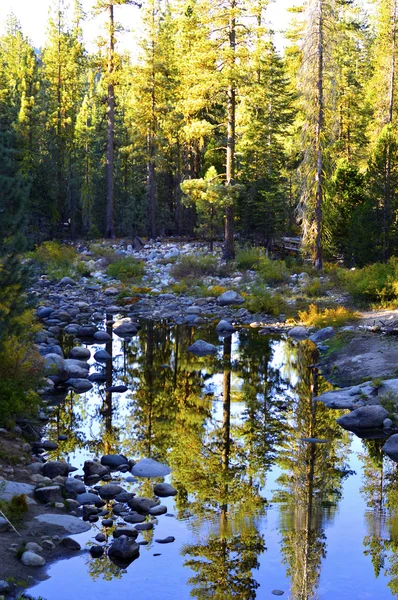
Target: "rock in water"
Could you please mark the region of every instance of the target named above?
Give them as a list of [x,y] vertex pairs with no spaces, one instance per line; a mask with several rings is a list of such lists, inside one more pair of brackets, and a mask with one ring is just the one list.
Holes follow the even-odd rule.
[[132,510],[144,515],[148,514],[150,509],[157,505],[158,503],[149,498],[141,497],[135,497],[128,501],[128,505]]
[[316,343],[326,340],[334,336],[335,335],[335,331],[333,327],[329,326],[321,329],[311,335],[309,339],[313,342]]
[[128,460],[125,456],[116,454],[114,455],[106,455],[102,456],[101,460],[101,464],[110,468],[110,469],[117,470],[121,465],[128,464]]
[[177,495],[177,491],[174,487],[169,484],[165,483],[159,483],[154,486],[154,493],[156,496],[163,497],[168,497]]
[[387,454],[394,462],[398,462],[398,434],[393,434],[395,435],[390,436],[388,440],[385,443],[382,448],[383,452]]
[[377,405],[370,405],[361,407],[337,419],[337,423],[348,430],[382,428],[384,420],[388,417],[388,411],[381,406]]
[[306,328],[301,326],[296,326],[294,327],[288,331],[288,335],[294,339],[299,340],[303,340],[307,338],[308,338],[308,332]]
[[231,334],[235,332],[236,331],[232,324],[229,322],[225,320],[221,320],[216,327],[216,329],[217,333],[224,334],[230,333]]
[[108,553],[109,558],[116,564],[123,566],[127,566],[129,564],[134,560],[139,557],[139,546],[132,537],[130,537],[124,535],[114,540],[114,541],[109,548]]
[[169,467],[152,459],[142,459],[133,466],[131,473],[136,476],[148,478],[163,477],[171,473],[171,471]]
[[211,355],[217,353],[217,347],[213,345],[202,340],[197,340],[195,343],[188,347],[188,351],[198,356],[202,356]]

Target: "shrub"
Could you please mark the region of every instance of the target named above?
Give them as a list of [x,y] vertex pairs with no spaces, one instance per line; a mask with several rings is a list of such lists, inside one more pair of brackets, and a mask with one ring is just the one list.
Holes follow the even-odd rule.
[[265,283],[274,284],[283,283],[289,280],[290,272],[283,260],[272,260],[266,257],[262,257],[257,269],[259,273],[261,280]]
[[218,271],[218,263],[217,258],[209,255],[188,255],[180,258],[172,267],[170,273],[176,279],[196,279],[207,276],[216,275]]
[[78,257],[75,249],[71,246],[61,244],[55,241],[48,241],[43,243],[33,252],[29,256],[34,260],[43,268],[48,276],[55,279],[59,279],[66,276],[73,276]]
[[253,248],[238,249],[236,256],[236,265],[237,269],[242,270],[255,270],[258,268],[262,255],[262,249],[255,247],[251,247]]
[[398,259],[394,257],[384,264],[380,263],[376,263],[366,266],[361,269],[346,271],[341,270],[340,275],[343,286],[354,299],[361,302],[386,302],[398,299]]
[[301,289],[302,293],[311,298],[315,298],[325,296],[330,286],[328,286],[325,282],[321,282],[318,278],[307,282]]
[[116,260],[109,265],[107,269],[107,274],[110,276],[123,282],[131,281],[136,280],[140,280],[144,273],[144,265],[142,262],[138,261],[132,257],[124,257]]
[[267,290],[261,288],[257,288],[255,294],[248,296],[246,302],[245,307],[250,311],[254,313],[260,313],[264,312],[271,315],[276,316],[284,312],[286,308],[286,304],[280,294],[273,294]]
[[348,321],[354,320],[359,317],[358,313],[342,306],[334,308],[327,308],[322,311],[314,304],[311,304],[307,311],[299,311],[299,317],[301,322],[305,325],[320,328],[328,326],[333,326],[338,327],[343,325]]

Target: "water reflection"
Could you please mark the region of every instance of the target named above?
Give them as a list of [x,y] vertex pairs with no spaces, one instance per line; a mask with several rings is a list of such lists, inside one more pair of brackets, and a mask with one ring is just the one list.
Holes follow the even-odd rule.
[[[261,569],[268,562],[266,517],[271,499],[278,509],[282,561],[290,582],[290,597],[295,600],[308,600],[318,597],[322,565],[328,551],[327,530],[335,519],[342,494],[343,481],[351,474],[348,467],[350,435],[336,424],[337,413],[313,401],[313,397],[330,387],[321,377],[316,367],[317,357],[313,343],[273,339],[250,329],[243,329],[233,336],[219,340],[214,328],[171,327],[161,322],[143,321],[139,335],[124,341],[115,336],[105,346],[112,359],[103,363],[92,361],[94,370],[103,376],[86,395],[67,394],[64,402],[57,403],[48,430],[49,439],[57,440],[61,433],[68,437],[52,457],[67,459],[78,466],[85,460],[108,453],[122,453],[133,459],[149,457],[169,464],[172,470],[170,483],[178,490],[174,506],[176,518],[186,527],[188,540],[178,549],[191,597],[220,599],[237,598],[250,600],[260,596]],[[376,576],[386,568],[392,592],[398,594],[398,558],[395,560],[398,498],[394,466],[380,466],[380,449],[375,441],[365,441],[364,445],[365,477],[363,491],[369,507],[368,534],[364,539],[365,551],[372,559]],[[106,558],[86,560],[88,572],[94,581],[120,578],[124,573]],[[186,350],[196,339],[203,339],[219,346],[217,356],[197,358]],[[132,483],[132,490],[142,496],[152,497],[152,482]],[[271,471],[279,470],[272,495],[266,496],[265,490]],[[93,535],[101,531],[110,543],[112,531],[96,524]],[[109,387],[125,383],[129,390],[123,394],[112,392]],[[149,549],[153,542],[154,530],[142,532]],[[107,317],[106,330],[112,334],[112,320]],[[317,438],[326,443],[311,443],[302,438]],[[386,502],[391,516],[386,518]],[[128,569],[134,570],[140,559]]]

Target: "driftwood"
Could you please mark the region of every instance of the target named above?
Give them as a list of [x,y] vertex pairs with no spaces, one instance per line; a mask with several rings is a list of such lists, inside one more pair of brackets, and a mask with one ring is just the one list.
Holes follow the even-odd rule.
[[392,335],[398,335],[398,320],[390,321],[386,322],[386,321],[379,320],[379,322],[374,321],[372,325],[363,325],[359,328],[367,331]]

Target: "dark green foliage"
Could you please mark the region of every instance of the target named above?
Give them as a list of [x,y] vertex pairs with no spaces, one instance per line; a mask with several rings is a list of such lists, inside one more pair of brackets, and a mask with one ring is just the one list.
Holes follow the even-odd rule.
[[21,265],[19,257],[25,246],[23,227],[25,219],[24,207],[28,192],[28,188],[23,178],[18,172],[14,151],[10,146],[10,137],[0,133],[0,349],[6,337],[12,329],[17,330],[16,318],[23,312],[25,305],[24,288],[26,281],[26,271]]
[[143,263],[131,257],[127,257],[125,258],[121,258],[111,263],[108,267],[107,271],[108,275],[123,282],[136,280],[134,281],[140,280],[144,272],[144,267]]

